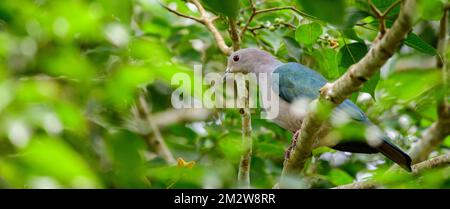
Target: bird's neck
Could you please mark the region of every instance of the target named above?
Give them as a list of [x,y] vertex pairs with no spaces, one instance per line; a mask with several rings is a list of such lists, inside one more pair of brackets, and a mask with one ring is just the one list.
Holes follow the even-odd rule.
[[268,75],[272,74],[275,69],[282,64],[280,61],[276,60],[272,60],[269,62],[262,62],[257,65],[256,64],[253,70],[252,68],[252,72],[253,72],[258,76],[262,73],[267,73]]

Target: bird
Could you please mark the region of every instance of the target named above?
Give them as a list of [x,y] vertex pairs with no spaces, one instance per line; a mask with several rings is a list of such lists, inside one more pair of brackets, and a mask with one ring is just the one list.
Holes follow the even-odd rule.
[[[285,153],[285,157],[289,158],[290,151],[296,145],[297,141],[305,114],[293,114],[292,111],[303,107],[294,105],[296,101],[312,101],[320,96],[319,90],[329,82],[319,73],[301,64],[295,62],[283,63],[266,51],[254,48],[244,48],[234,52],[228,57],[227,66],[224,77],[232,73],[241,73],[245,74],[252,73],[258,75],[266,72],[269,76],[278,75],[278,79],[271,79],[269,90],[279,97],[279,114],[270,120],[282,128],[294,133],[292,143]],[[348,117],[354,123],[368,130],[376,130],[371,134],[364,136],[364,140],[338,140],[338,142],[324,144],[324,146],[328,146],[333,149],[346,152],[372,154],[381,153],[407,171],[411,171],[411,157],[398,147],[382,132],[380,128],[373,124],[361,109],[350,100],[346,99],[331,112],[331,118]],[[262,82],[257,84],[261,86]],[[322,146],[322,144],[316,146]]]

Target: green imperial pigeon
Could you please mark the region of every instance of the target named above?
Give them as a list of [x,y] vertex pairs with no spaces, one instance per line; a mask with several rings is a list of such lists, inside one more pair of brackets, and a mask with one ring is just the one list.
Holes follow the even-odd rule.
[[[315,71],[303,65],[296,63],[283,63],[278,60],[265,51],[251,48],[247,48],[235,52],[229,57],[227,69],[226,73],[255,73],[257,76],[262,73],[267,73],[268,77],[274,74],[278,74],[279,79],[272,79],[270,86],[278,86],[278,88],[273,88],[269,87],[275,94],[279,96],[279,114],[272,120],[281,127],[294,133],[291,146],[286,152],[286,157],[289,157],[289,153],[296,142],[305,114],[293,114],[299,108],[308,108],[294,105],[296,101],[312,101],[319,97],[319,90],[328,82],[325,78]],[[369,134],[365,134],[364,140],[339,140],[333,143],[315,145],[315,147],[322,146],[328,146],[337,150],[358,153],[381,153],[405,169],[411,172],[411,158],[399,148],[390,142],[386,135],[368,119],[366,115],[353,103],[349,100],[346,100],[336,107],[331,116],[331,120],[347,117],[353,122],[357,123],[367,130],[360,130]],[[259,83],[260,87],[263,84]]]

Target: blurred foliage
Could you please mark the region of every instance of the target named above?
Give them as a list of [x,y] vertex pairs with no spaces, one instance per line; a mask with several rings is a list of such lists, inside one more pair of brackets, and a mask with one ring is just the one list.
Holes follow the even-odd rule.
[[[204,73],[225,71],[226,58],[218,49],[209,31],[202,25],[168,12],[155,0],[72,0],[62,1],[40,0],[0,1],[0,187],[9,188],[232,188],[236,186],[237,169],[242,151],[239,113],[235,110],[215,111],[209,119],[197,122],[182,121],[161,128],[162,135],[175,158],[196,162],[193,166],[178,166],[166,163],[148,142],[148,138],[154,136],[151,131],[145,133],[129,124],[136,124],[137,119],[133,112],[138,94],[143,91],[148,93],[147,103],[152,113],[157,114],[172,110],[170,99],[174,86],[169,85],[173,74],[183,72],[192,75],[193,64],[202,64]],[[367,53],[377,35],[379,23],[365,0],[322,0],[312,1],[294,0],[272,1],[253,0],[257,10],[291,5],[310,15],[306,18],[287,9],[257,15],[242,38],[242,47],[258,47],[270,52],[283,61],[300,62],[318,71],[331,80],[336,79]],[[357,94],[353,98],[375,123],[379,124],[393,141],[405,150],[418,140],[425,129],[436,120],[436,100],[444,98],[440,70],[420,67],[404,70],[405,63],[428,62],[436,53],[437,29],[444,1],[421,0],[420,5],[421,21],[409,35],[400,51],[382,71],[367,83],[361,91],[373,95]],[[320,179],[315,187],[327,188],[379,175],[392,163],[380,155],[364,155],[339,152],[326,148],[317,148],[307,168],[307,174]],[[282,169],[285,149],[290,142],[291,134],[255,114],[252,119],[254,147],[251,168],[252,186],[256,188],[271,188],[277,181]],[[227,44],[232,44],[227,33],[227,18],[235,18],[242,28],[252,12],[248,1],[222,1],[204,0],[205,8],[221,17],[214,22],[225,37]],[[419,179],[408,175],[380,177],[387,187],[400,188],[450,188],[448,168],[431,170]],[[163,3],[187,15],[198,16],[195,6],[180,0],[168,0]],[[354,126],[343,126],[338,130],[344,138],[361,134]],[[396,1],[394,0],[372,0],[382,12]],[[450,151],[450,141],[448,137],[432,156]],[[388,14],[387,27],[391,26],[399,11],[398,6]]]

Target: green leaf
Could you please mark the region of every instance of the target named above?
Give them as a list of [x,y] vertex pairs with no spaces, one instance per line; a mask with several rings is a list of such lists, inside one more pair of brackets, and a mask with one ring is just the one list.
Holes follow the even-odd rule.
[[228,135],[220,139],[219,144],[219,148],[227,159],[233,162],[238,162],[242,153],[243,153],[244,149],[242,146],[242,139],[240,135],[238,134],[233,134],[235,133]]
[[405,41],[405,44],[410,47],[415,49],[423,53],[434,56],[435,54],[436,56],[437,52],[435,48],[427,43],[417,35],[413,33],[409,33]]
[[419,0],[418,3],[419,1],[418,5],[420,12],[422,18],[428,20],[438,20],[443,16],[444,6],[442,1],[440,0]]
[[340,58],[340,54],[336,51],[334,49],[328,48],[322,48],[318,50],[315,50],[312,54],[312,55],[315,59],[317,64],[319,65],[319,69],[320,73],[326,77],[326,78],[331,80],[336,78],[340,76],[338,67]]
[[284,147],[280,144],[272,142],[257,142],[255,148],[256,146],[255,152],[256,150],[255,154],[266,159],[269,158],[276,159],[282,157],[284,153]]
[[319,147],[313,150],[312,152],[313,156],[318,156],[324,153],[333,153],[337,151],[335,150],[325,146],[320,146],[322,147]]
[[112,15],[114,18],[122,23],[128,23],[131,19],[133,3],[132,0],[125,0],[115,1],[105,0],[101,0],[99,1],[102,6],[102,8],[107,11],[104,12]]
[[309,45],[313,44],[319,37],[323,32],[321,25],[315,22],[313,22],[313,23],[301,25],[298,27],[295,33],[295,38],[297,41],[298,42],[302,44]]
[[304,11],[309,14],[332,24],[338,25],[343,23],[346,6],[345,0],[313,0],[315,1],[307,0],[296,0],[300,4]]
[[301,53],[302,51],[301,47],[295,39],[291,37],[287,36],[283,37],[289,56],[293,58],[297,61],[300,61]]
[[145,176],[145,164],[144,160],[140,154],[141,151],[145,150],[145,142],[140,138],[134,134],[124,131],[119,132],[108,135],[107,146],[108,144],[110,158],[112,159],[112,165],[114,169],[114,173],[112,174],[114,178],[113,180],[115,184],[121,188],[145,188],[149,186],[147,180]]
[[446,137],[443,143],[443,145],[449,148],[450,148],[450,136],[449,136],[447,137]]
[[68,146],[60,139],[45,137],[37,137],[39,138],[34,138],[29,146],[25,148],[20,156],[25,166],[29,167],[29,174],[33,174],[36,176],[48,176],[55,179],[69,187],[73,187],[76,180],[79,179],[84,180],[87,187],[100,187],[97,177],[80,155]]
[[344,25],[342,26],[347,29],[354,27],[353,26],[360,20],[370,15],[367,12],[359,10],[353,9],[351,9],[348,11],[347,12]]
[[[348,68],[352,65],[358,62],[368,51],[367,47],[364,43],[358,42],[357,43],[353,43],[344,45],[340,50],[339,52],[342,56],[340,62],[340,66],[345,67],[343,68]],[[343,74],[342,72],[341,75]]]
[[336,169],[332,169],[327,176],[328,180],[332,182],[335,186],[340,185],[351,183],[353,180],[353,179],[349,174],[342,170],[335,168]]
[[358,36],[355,31],[356,30],[352,28],[349,28],[342,30],[343,36],[346,38],[360,42],[362,42],[364,41],[360,38]]
[[411,70],[400,72],[395,73],[391,75],[385,80],[381,80],[377,88],[377,100],[381,102],[383,105],[388,107],[396,103],[400,104],[404,104],[408,103],[414,99],[427,92],[437,85],[441,84],[441,71],[432,69],[427,70]]
[[272,31],[262,31],[260,34],[260,36],[261,40],[267,44],[272,47],[273,50],[276,54],[278,51],[282,47],[283,41],[284,40],[279,38],[282,36],[282,35],[280,31],[270,32]]
[[[340,53],[342,56],[340,63],[340,67],[339,70],[341,75],[346,72],[348,68],[352,65],[356,63],[360,60],[367,54],[368,50],[367,46],[364,43],[360,42],[356,42],[358,43],[353,43],[345,45],[340,49]],[[374,92],[380,78],[380,72],[377,72],[373,77],[369,79],[369,81],[365,83],[361,91],[366,92],[370,94],[374,97]]]
[[240,1],[238,0],[225,0],[227,1],[219,0],[202,0],[202,1],[205,5],[207,7],[213,11],[225,16],[232,18],[236,18],[239,13],[240,5]]
[[366,82],[361,90],[363,92],[365,92],[371,94],[374,99],[375,97],[375,90],[379,82],[381,75],[380,71],[378,71]]

